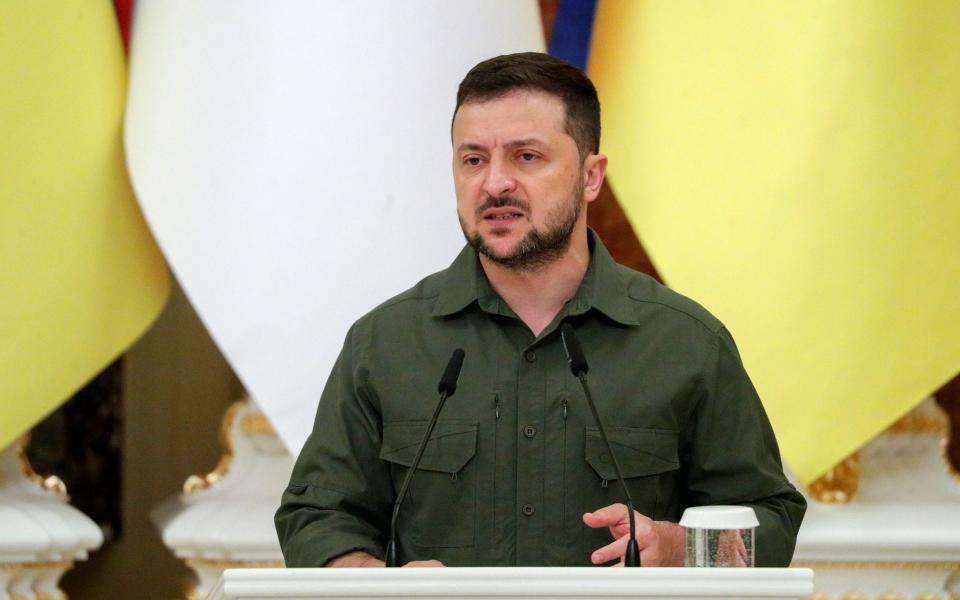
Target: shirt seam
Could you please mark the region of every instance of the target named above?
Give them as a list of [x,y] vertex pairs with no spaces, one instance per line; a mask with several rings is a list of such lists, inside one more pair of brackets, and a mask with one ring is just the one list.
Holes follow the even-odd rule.
[[631,300],[638,303],[653,304],[673,311],[682,314],[700,325],[710,333],[716,335],[725,327],[719,321],[712,326],[706,321],[686,310],[657,300],[644,299],[640,299],[630,296]]

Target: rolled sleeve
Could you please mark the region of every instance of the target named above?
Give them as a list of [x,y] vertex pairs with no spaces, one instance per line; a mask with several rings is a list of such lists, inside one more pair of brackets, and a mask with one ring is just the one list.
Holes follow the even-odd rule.
[[378,456],[382,429],[378,408],[365,389],[366,372],[360,365],[356,325],[350,331],[321,397],[313,429],[295,464],[289,485],[283,493],[280,506],[275,516],[275,525],[287,567],[321,567],[334,558],[356,549],[382,558],[394,492],[389,472]]
[[277,515],[276,522],[286,565],[290,567],[320,567],[337,557],[352,551],[360,550],[382,558],[383,550],[380,531],[367,520],[356,518],[349,508],[349,501],[342,493],[292,480],[283,494],[281,508]]
[[686,488],[689,495],[687,505],[736,504],[753,506],[760,524],[757,530],[755,561],[757,566],[787,567],[792,559],[796,538],[806,507],[806,500],[787,480],[783,472],[778,446],[773,431],[758,395],[743,366],[732,338],[724,328],[716,335],[712,363],[705,371],[702,396],[695,412],[690,430]]

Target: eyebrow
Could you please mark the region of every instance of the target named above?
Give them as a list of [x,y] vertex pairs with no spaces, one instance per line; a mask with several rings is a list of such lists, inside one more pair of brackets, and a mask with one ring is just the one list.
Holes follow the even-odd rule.
[[[542,146],[543,144],[542,140],[535,138],[527,138],[513,141],[506,144],[506,149],[514,149],[527,146]],[[458,153],[466,151],[482,151],[487,150],[487,147],[480,144],[472,143],[462,143],[457,149]]]
[[457,149],[457,153],[460,153],[464,151],[481,151],[486,149],[486,147],[479,144],[471,143],[462,143]]
[[544,144],[540,139],[536,138],[525,138],[527,139],[516,140],[509,143],[505,146],[509,149],[514,149],[527,146],[540,146]]

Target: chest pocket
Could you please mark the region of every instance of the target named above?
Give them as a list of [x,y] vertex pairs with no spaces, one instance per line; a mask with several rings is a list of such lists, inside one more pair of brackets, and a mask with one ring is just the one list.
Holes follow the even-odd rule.
[[[399,516],[398,532],[402,550],[404,538],[421,547],[454,547],[473,546],[475,537],[476,503],[478,476],[471,464],[477,449],[477,423],[465,421],[439,421],[433,430],[410,486]],[[419,445],[426,431],[427,421],[408,421],[384,424],[380,458],[389,463],[395,490],[399,491],[403,480],[412,465]]]
[[[653,519],[660,518],[660,513],[671,496],[677,492],[679,468],[677,433],[667,430],[643,428],[613,427],[606,430],[637,511]],[[617,502],[625,502],[621,485],[618,481],[614,465],[597,427],[585,427],[585,459],[589,466],[589,480],[583,491],[583,511],[592,511]],[[612,541],[608,530],[587,530],[584,540],[584,550],[592,551]]]
[[[607,435],[615,453],[625,479],[654,475],[679,468],[677,449],[677,435],[672,431],[657,429],[615,427],[607,429]],[[602,480],[613,481],[617,479],[615,468],[598,427],[586,427],[585,454],[586,460]]]

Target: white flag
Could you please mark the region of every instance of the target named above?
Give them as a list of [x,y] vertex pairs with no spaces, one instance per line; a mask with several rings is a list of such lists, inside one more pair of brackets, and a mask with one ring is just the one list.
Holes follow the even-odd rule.
[[131,46],[131,72],[125,135],[130,173],[138,199],[168,262],[215,341],[292,452],[297,453],[309,432],[316,404],[350,323],[376,305],[450,263],[464,242],[457,221],[451,173],[450,126],[457,84],[474,63],[499,54],[544,48],[537,2],[506,0],[465,3],[442,0],[395,2],[216,0],[143,0],[137,3]]

